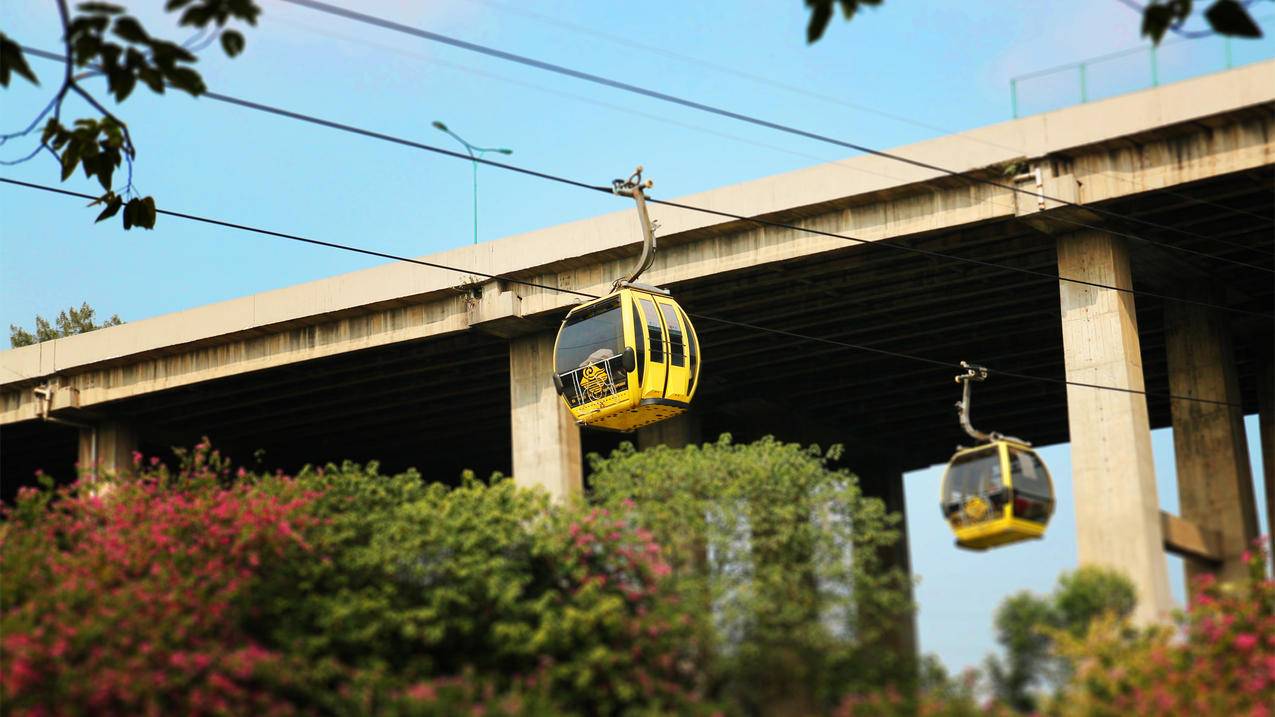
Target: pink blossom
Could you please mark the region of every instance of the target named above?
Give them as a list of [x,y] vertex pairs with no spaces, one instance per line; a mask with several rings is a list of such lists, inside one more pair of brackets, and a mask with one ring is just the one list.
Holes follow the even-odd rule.
[[1255,635],[1247,633],[1241,633],[1235,637],[1234,644],[1237,649],[1244,651],[1248,651],[1254,648],[1258,642],[1258,637]]

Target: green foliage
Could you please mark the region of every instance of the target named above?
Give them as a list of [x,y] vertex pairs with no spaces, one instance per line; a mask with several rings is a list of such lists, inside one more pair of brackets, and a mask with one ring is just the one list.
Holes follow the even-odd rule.
[[[201,76],[192,66],[198,58],[179,44],[152,36],[123,6],[105,2],[83,2],[76,6],[77,13],[71,16],[65,0],[56,0],[64,31],[66,70],[51,105],[52,115],[44,127],[40,144],[59,160],[62,182],[68,179],[79,166],[87,178],[96,178],[104,190],[93,204],[103,206],[95,221],[101,222],[123,211],[122,224],[126,230],[136,227],[153,229],[158,215],[153,197],[138,197],[131,183],[131,165],[137,153],[127,126],[78,83],[81,79],[99,73],[106,77],[108,90],[117,103],[126,100],[139,82],[159,95],[171,87],[197,97],[207,89]],[[245,41],[241,33],[224,27],[233,19],[255,25],[260,9],[253,0],[167,0],[165,11],[182,11],[178,24],[204,29],[214,25],[221,30],[221,46],[231,58],[243,52]],[[11,74],[18,74],[38,85],[37,77],[27,64],[20,45],[0,33],[0,84],[7,87]],[[60,120],[64,99],[73,92],[101,114],[101,118],[79,118],[68,128]],[[113,187],[114,173],[124,161],[129,164],[129,183],[117,193]],[[74,68],[91,68],[90,72],[76,76]]]
[[53,325],[41,315],[35,316],[35,329],[34,333],[15,325],[10,325],[10,341],[13,348],[25,346],[68,336],[85,333],[102,328],[124,324],[117,314],[99,324],[94,322],[95,310],[85,302],[79,309],[72,307],[59,313]]
[[505,479],[486,485],[469,478],[458,488],[424,484],[418,475],[380,476],[375,467],[349,465],[302,472],[297,484],[320,495],[313,512],[323,525],[307,536],[322,559],[279,566],[260,590],[260,613],[252,632],[270,636],[266,643],[311,665],[303,700],[327,712],[346,713],[354,702],[381,705],[421,683],[464,674],[502,695],[527,695],[529,681],[551,696],[558,713],[617,714],[642,709],[690,711],[696,699],[691,623],[659,588],[668,570],[658,547],[624,515],[579,507],[551,507],[543,494],[520,489]]
[[1053,636],[1059,633],[1075,636],[1084,635],[1095,620],[1107,614],[1122,620],[1131,614],[1136,605],[1136,592],[1131,582],[1119,573],[1096,566],[1086,566],[1061,576],[1053,593],[1043,598],[1024,591],[1006,598],[994,615],[997,639],[1005,654],[1003,659],[993,656],[988,659],[988,676],[995,694],[1004,703],[1022,712],[1032,712],[1040,701],[1036,688],[1048,685],[1059,690],[1070,678],[1072,666],[1068,659],[1058,657],[1053,648]]
[[[1243,5],[1235,0],[1215,0],[1205,12],[1205,18],[1212,30],[1221,35],[1250,38],[1261,38],[1262,33]],[[1193,0],[1153,0],[1144,9],[1142,28],[1142,36],[1150,38],[1157,45],[1170,28],[1185,22],[1192,12]]]
[[374,465],[307,470],[296,479],[237,471],[206,442],[179,454],[180,471],[135,456],[133,468],[118,476],[85,478],[59,491],[24,489],[15,508],[0,510],[0,563],[5,585],[0,597],[0,683],[8,714],[105,714],[538,715],[701,714],[693,616],[664,588],[671,570],[649,533],[638,528],[630,514],[583,506],[551,506],[545,496],[497,478],[490,486],[468,478],[458,489],[425,484],[416,473],[382,477]]
[[813,43],[821,38],[833,14],[834,5],[839,5],[846,20],[851,20],[861,6],[879,6],[883,0],[805,0],[805,6],[811,10],[811,17],[807,29],[807,43]]
[[[1261,31],[1244,6],[1236,0],[1215,0],[1204,13],[1207,22],[1215,33],[1225,36],[1251,38],[1262,38]],[[1173,27],[1182,23],[1190,16],[1194,0],[1152,0],[1144,9],[1141,30],[1143,37],[1149,37],[1154,44],[1159,44],[1165,34]],[[846,20],[851,20],[861,6],[879,6],[883,0],[803,0],[811,12],[807,33],[807,41],[812,44],[821,38],[834,13],[834,6],[839,5]]]
[[0,86],[8,87],[12,74],[17,74],[34,84],[38,85],[38,79],[27,63],[19,45],[4,34],[0,32]]
[[1247,556],[1247,576],[1233,584],[1220,584],[1207,575],[1193,586],[1192,607],[1178,618],[1178,632],[1162,626],[1139,631],[1112,614],[1097,620],[1080,636],[1062,632],[1055,636],[1058,654],[1075,666],[1074,678],[1044,712],[1061,717],[1109,717],[1167,715],[1269,715],[1275,702],[1275,583],[1266,573],[1267,557],[1260,544]]
[[593,501],[613,509],[631,508],[667,552],[678,594],[703,618],[706,639],[699,659],[715,690],[739,712],[812,711],[830,708],[848,691],[884,684],[909,670],[886,644],[897,618],[911,609],[907,597],[908,577],[899,570],[883,566],[882,553],[898,539],[898,515],[888,514],[880,500],[863,496],[853,475],[827,467],[828,458],[817,450],[765,439],[750,445],[734,445],[726,435],[718,443],[673,450],[661,447],[638,453],[627,443],[606,459],[591,455]]

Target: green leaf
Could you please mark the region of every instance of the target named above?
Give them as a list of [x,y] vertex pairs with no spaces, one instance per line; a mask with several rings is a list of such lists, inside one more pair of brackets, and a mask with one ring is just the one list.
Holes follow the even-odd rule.
[[38,85],[38,79],[28,65],[23,54],[20,46],[0,32],[0,86],[8,87],[11,74],[16,74],[23,77],[32,83]]
[[1142,36],[1151,38],[1154,44],[1158,44],[1170,27],[1185,20],[1190,15],[1193,4],[1192,0],[1168,0],[1164,2],[1155,0],[1151,4],[1147,5],[1144,11],[1142,27]]
[[1254,39],[1263,37],[1260,29],[1243,6],[1235,0],[1217,0],[1205,13],[1205,18],[1213,29],[1221,35]]
[[1145,9],[1141,31],[1142,36],[1150,38],[1157,45],[1167,31],[1172,19],[1172,12],[1165,6],[1156,4],[1149,6]]
[[185,26],[190,25],[201,27],[205,26],[212,18],[212,10],[205,6],[195,5],[188,8],[182,15],[179,21],[179,25]]
[[229,57],[234,57],[240,54],[243,50],[245,45],[245,41],[243,37],[239,32],[232,30],[226,30],[222,32],[220,39],[223,49]]
[[189,68],[181,67],[176,67],[168,70],[164,73],[170,84],[179,89],[187,92],[192,95],[197,96],[206,91],[206,87],[199,73]]
[[123,206],[123,198],[108,191],[100,200],[106,200],[106,206],[96,219],[94,223],[98,223],[113,216],[118,213]]
[[77,9],[83,12],[89,13],[108,14],[106,15],[121,14],[126,10],[120,6],[102,2],[85,2],[77,5]]
[[144,228],[149,229],[153,229],[157,219],[157,210],[153,197],[149,196],[142,199],[142,205],[143,209],[142,213],[141,220],[138,224]]
[[150,38],[148,34],[137,19],[130,16],[125,16],[116,19],[114,23],[113,30],[114,34],[129,42],[138,43],[146,43]]
[[139,199],[133,199],[128,201],[124,208],[122,220],[124,230],[130,230],[137,222],[137,216],[141,203]]
[[46,124],[42,134],[42,143],[48,144],[53,140],[64,132],[62,125],[54,118],[50,118]]
[[109,192],[111,190],[113,175],[116,167],[119,163],[118,154],[114,156],[104,153],[96,159],[97,175],[100,183],[103,189]]
[[115,97],[117,102],[122,102],[130,95],[134,88],[137,79],[137,75],[130,71],[125,69],[119,69],[107,73],[108,83],[108,88]]
[[807,0],[807,6],[812,7],[812,12],[807,29],[807,44],[812,44],[821,38],[833,14],[833,5],[832,0]]
[[137,69],[137,77],[141,80],[153,91],[162,95],[165,91],[165,87],[162,75],[157,69],[149,66],[144,66]]
[[80,146],[78,142],[70,142],[61,155],[61,180],[64,181],[69,178],[74,171],[80,160]]

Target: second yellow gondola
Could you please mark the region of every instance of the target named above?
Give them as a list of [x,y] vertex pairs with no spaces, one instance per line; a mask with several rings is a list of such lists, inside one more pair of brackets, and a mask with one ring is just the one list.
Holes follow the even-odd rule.
[[965,549],[982,550],[1043,537],[1055,504],[1052,482],[1048,469],[1026,441],[994,433],[986,434],[974,429],[969,421],[970,399],[970,381],[982,381],[987,376],[987,369],[962,363],[969,370],[955,379],[964,384],[962,401],[957,404],[963,429],[982,443],[978,446],[959,449],[949,462],[942,481],[941,509],[956,537],[956,544]]
[[554,386],[577,421],[584,426],[629,432],[687,411],[697,388],[702,359],[696,334],[688,316],[666,290],[635,281],[653,262],[655,247],[654,233],[646,211],[643,190],[652,184],[641,180],[641,167],[627,180],[615,180],[614,191],[635,198],[644,238],[643,252],[637,266],[628,276],[615,282],[610,294],[577,306],[567,314],[559,330],[554,349]]

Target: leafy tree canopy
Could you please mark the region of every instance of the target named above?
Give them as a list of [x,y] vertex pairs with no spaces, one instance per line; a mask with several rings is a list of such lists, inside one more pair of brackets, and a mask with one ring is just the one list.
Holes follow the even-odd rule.
[[71,307],[59,313],[52,323],[39,314],[35,318],[35,331],[31,332],[20,326],[10,324],[10,346],[15,348],[35,344],[54,339],[85,333],[101,328],[119,325],[124,323],[116,313],[99,324],[95,322],[95,310],[86,302],[78,309]]
[[[36,149],[19,162],[28,160],[45,151],[58,161],[62,182],[80,168],[86,178],[96,178],[104,191],[93,204],[103,205],[96,221],[108,219],[123,211],[122,224],[126,230],[136,226],[153,229],[157,215],[154,197],[142,197],[133,187],[132,168],[137,151],[126,123],[110,111],[80,83],[84,80],[104,75],[109,93],[118,104],[129,97],[139,81],[157,95],[172,87],[197,97],[207,89],[199,73],[193,69],[195,44],[203,40],[210,26],[228,57],[240,55],[246,43],[240,32],[224,28],[232,19],[254,24],[261,10],[253,0],[166,0],[165,11],[181,11],[179,25],[198,29],[198,34],[184,45],[152,36],[123,6],[104,2],[79,2],[73,15],[64,0],[56,2],[63,29],[65,69],[53,98],[24,131],[3,135],[4,141],[29,134],[47,117]],[[38,86],[39,79],[26,60],[21,44],[0,32],[0,86],[7,87],[14,74]],[[68,125],[62,122],[63,102],[74,93],[101,116],[76,119]],[[128,166],[125,186],[116,191],[115,172],[124,162]]]
[[1036,688],[1048,685],[1060,690],[1071,678],[1072,666],[1054,650],[1054,636],[1061,634],[1077,637],[1083,636],[1095,620],[1107,616],[1122,620],[1131,615],[1136,605],[1136,591],[1131,582],[1120,573],[1096,566],[1087,566],[1061,576],[1053,593],[1045,597],[1021,591],[1002,602],[995,615],[996,638],[1005,653],[1003,658],[989,657],[988,676],[996,696],[1010,706],[1022,712],[1031,712],[1037,708],[1039,698]]
[[717,442],[674,450],[662,447],[637,452],[627,443],[607,458],[592,457],[591,500],[614,511],[628,507],[666,552],[681,599],[713,620],[702,661],[713,684],[734,711],[746,714],[818,714],[850,691],[906,681],[915,668],[890,643],[893,628],[910,614],[909,577],[882,557],[899,538],[900,515],[888,512],[881,500],[863,494],[854,475],[827,465],[838,454],[767,439],[745,445],[733,444],[727,434]]

